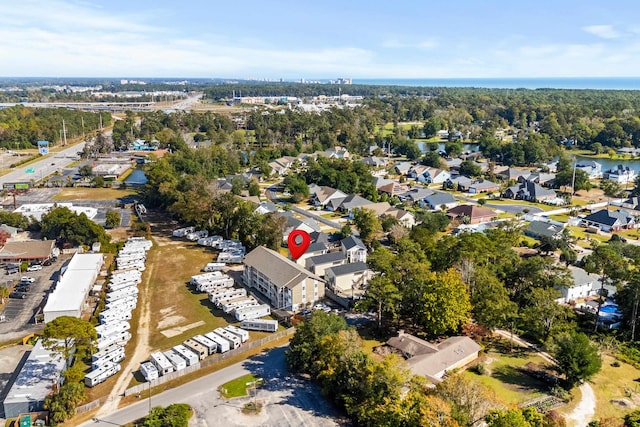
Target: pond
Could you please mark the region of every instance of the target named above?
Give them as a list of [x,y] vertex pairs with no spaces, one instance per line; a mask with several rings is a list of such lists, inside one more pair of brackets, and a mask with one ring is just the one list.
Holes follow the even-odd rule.
[[127,186],[141,186],[143,185],[148,181],[144,172],[141,168],[136,168],[124,181]]
[[628,166],[631,169],[640,174],[640,160],[634,159],[619,159],[593,158],[577,155],[575,159],[579,162],[584,161],[595,161],[601,164],[603,172],[614,168],[618,165]]

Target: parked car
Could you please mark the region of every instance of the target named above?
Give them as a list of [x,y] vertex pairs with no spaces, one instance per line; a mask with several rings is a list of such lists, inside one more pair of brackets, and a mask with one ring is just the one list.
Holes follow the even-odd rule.
[[35,282],[35,278],[30,277],[26,276],[22,276],[24,277],[21,277],[20,282],[25,283],[31,283]]
[[45,266],[50,266],[52,263],[53,262],[49,259],[48,259],[44,261],[42,265]]
[[11,298],[23,299],[27,298],[28,295],[24,292],[16,291],[12,292],[11,292],[9,296]]
[[7,275],[14,274],[18,273],[19,271],[19,269],[15,269],[11,268],[13,269],[7,269],[6,272]]
[[23,292],[28,293],[30,290],[30,286],[28,285],[19,285],[16,289],[16,291],[21,292]]
[[43,270],[41,269],[44,268],[40,265],[32,265],[27,268],[27,271],[31,272]]

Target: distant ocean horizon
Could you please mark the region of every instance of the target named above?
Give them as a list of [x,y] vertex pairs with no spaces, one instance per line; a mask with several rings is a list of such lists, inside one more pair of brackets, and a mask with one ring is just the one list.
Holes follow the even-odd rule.
[[434,87],[454,87],[512,89],[541,89],[545,88],[556,89],[585,89],[608,90],[640,90],[640,77],[567,77],[565,78],[436,78],[414,79],[352,79],[353,84]]

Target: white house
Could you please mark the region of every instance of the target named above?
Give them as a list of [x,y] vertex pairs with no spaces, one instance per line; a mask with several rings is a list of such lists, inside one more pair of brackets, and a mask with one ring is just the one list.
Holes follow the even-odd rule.
[[341,247],[342,251],[347,259],[349,263],[360,262],[366,262],[367,255],[367,251],[366,247],[362,241],[357,237],[353,236],[349,236],[341,241]]

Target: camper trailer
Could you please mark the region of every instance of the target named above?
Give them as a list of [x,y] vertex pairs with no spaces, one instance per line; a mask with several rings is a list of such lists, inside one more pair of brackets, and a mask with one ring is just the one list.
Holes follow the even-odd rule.
[[124,281],[115,283],[111,282],[109,283],[107,287],[109,292],[113,292],[128,288],[129,287],[136,287],[138,284],[138,282],[134,280],[129,280],[131,281]]
[[221,308],[225,313],[229,313],[234,310],[259,305],[256,299],[252,297],[238,297],[233,299],[221,301]]
[[213,332],[218,335],[219,335],[228,341],[229,341],[231,348],[234,349],[239,348],[241,344],[241,339],[237,336],[222,328],[218,328],[213,331]]
[[250,319],[255,319],[270,315],[271,313],[269,305],[264,304],[261,305],[239,309],[235,310],[235,316],[236,320],[240,321]]
[[186,362],[182,357],[172,350],[168,350],[163,352],[163,353],[173,366],[175,371],[181,370],[186,368]]
[[209,332],[209,333],[204,334],[204,336],[217,344],[218,346],[217,350],[221,353],[224,353],[230,350],[230,345],[229,341],[218,335],[213,332]]
[[173,347],[174,352],[182,357],[186,362],[187,366],[191,366],[199,362],[199,358],[198,355],[183,345],[180,344]]
[[214,262],[212,263],[207,263],[203,269],[201,270],[204,272],[210,272],[219,271],[223,270],[226,266],[226,264],[224,263]]
[[209,353],[207,348],[192,339],[187,339],[189,340],[184,341],[183,346],[195,353],[199,358],[201,360],[202,360],[207,357]]
[[276,332],[278,328],[278,320],[258,319],[254,319],[250,320],[243,320],[239,326],[244,329],[251,330],[267,332]]
[[185,238],[190,241],[198,241],[199,239],[208,237],[208,231],[206,230],[197,230],[199,231],[194,231],[186,235]]
[[120,332],[116,334],[107,336],[103,338],[98,338],[97,343],[97,347],[99,351],[105,348],[114,343],[124,345],[131,339],[131,333],[127,331],[123,331],[125,332]]
[[196,286],[196,290],[200,292],[211,292],[217,290],[233,287],[234,283],[234,279],[230,278],[224,278],[224,279],[202,283],[200,283]]
[[131,310],[123,308],[122,309],[118,308],[113,308],[104,311],[100,313],[99,318],[101,324],[109,323],[115,321],[125,321],[131,319]]
[[146,362],[141,363],[140,367],[140,371],[146,380],[149,382],[153,381],[158,379],[159,375],[159,371],[158,370],[154,364],[148,361]]
[[133,296],[137,296],[139,292],[137,287],[129,287],[116,291],[107,293],[106,298],[106,302],[109,303],[113,302],[126,297]]
[[104,337],[128,330],[130,329],[130,324],[125,321],[119,321],[117,322],[104,324],[96,326],[95,329],[98,337]]
[[108,363],[119,363],[125,359],[125,352],[123,347],[119,346],[118,345],[118,349],[109,353],[102,355],[97,358],[94,357],[98,355],[98,352],[92,359],[92,369],[94,370],[98,369]]
[[185,237],[187,234],[192,232],[195,231],[195,227],[184,227],[186,228],[181,228],[173,231],[172,235],[174,236],[172,237]]
[[240,297],[246,297],[247,293],[245,288],[223,288],[217,290],[211,291],[208,293],[210,301],[217,306],[219,305],[220,301],[233,298]]
[[86,386],[92,387],[103,382],[121,370],[120,364],[115,363],[111,362],[107,362],[106,364],[97,369],[92,371],[85,375],[84,381]]
[[192,338],[192,339],[200,344],[207,349],[209,355],[216,353],[218,347],[216,343],[207,338],[202,335],[197,335],[193,337]]
[[248,341],[249,337],[249,332],[245,330],[232,325],[228,325],[227,327],[223,328],[224,329],[237,336],[240,337],[242,343]]
[[241,264],[244,260],[244,252],[240,251],[236,251],[232,252],[221,252],[219,253],[216,261],[220,263],[237,264]]
[[174,368],[172,364],[162,352],[157,351],[150,355],[150,362],[154,364],[157,369],[160,376],[165,375],[174,371]]

